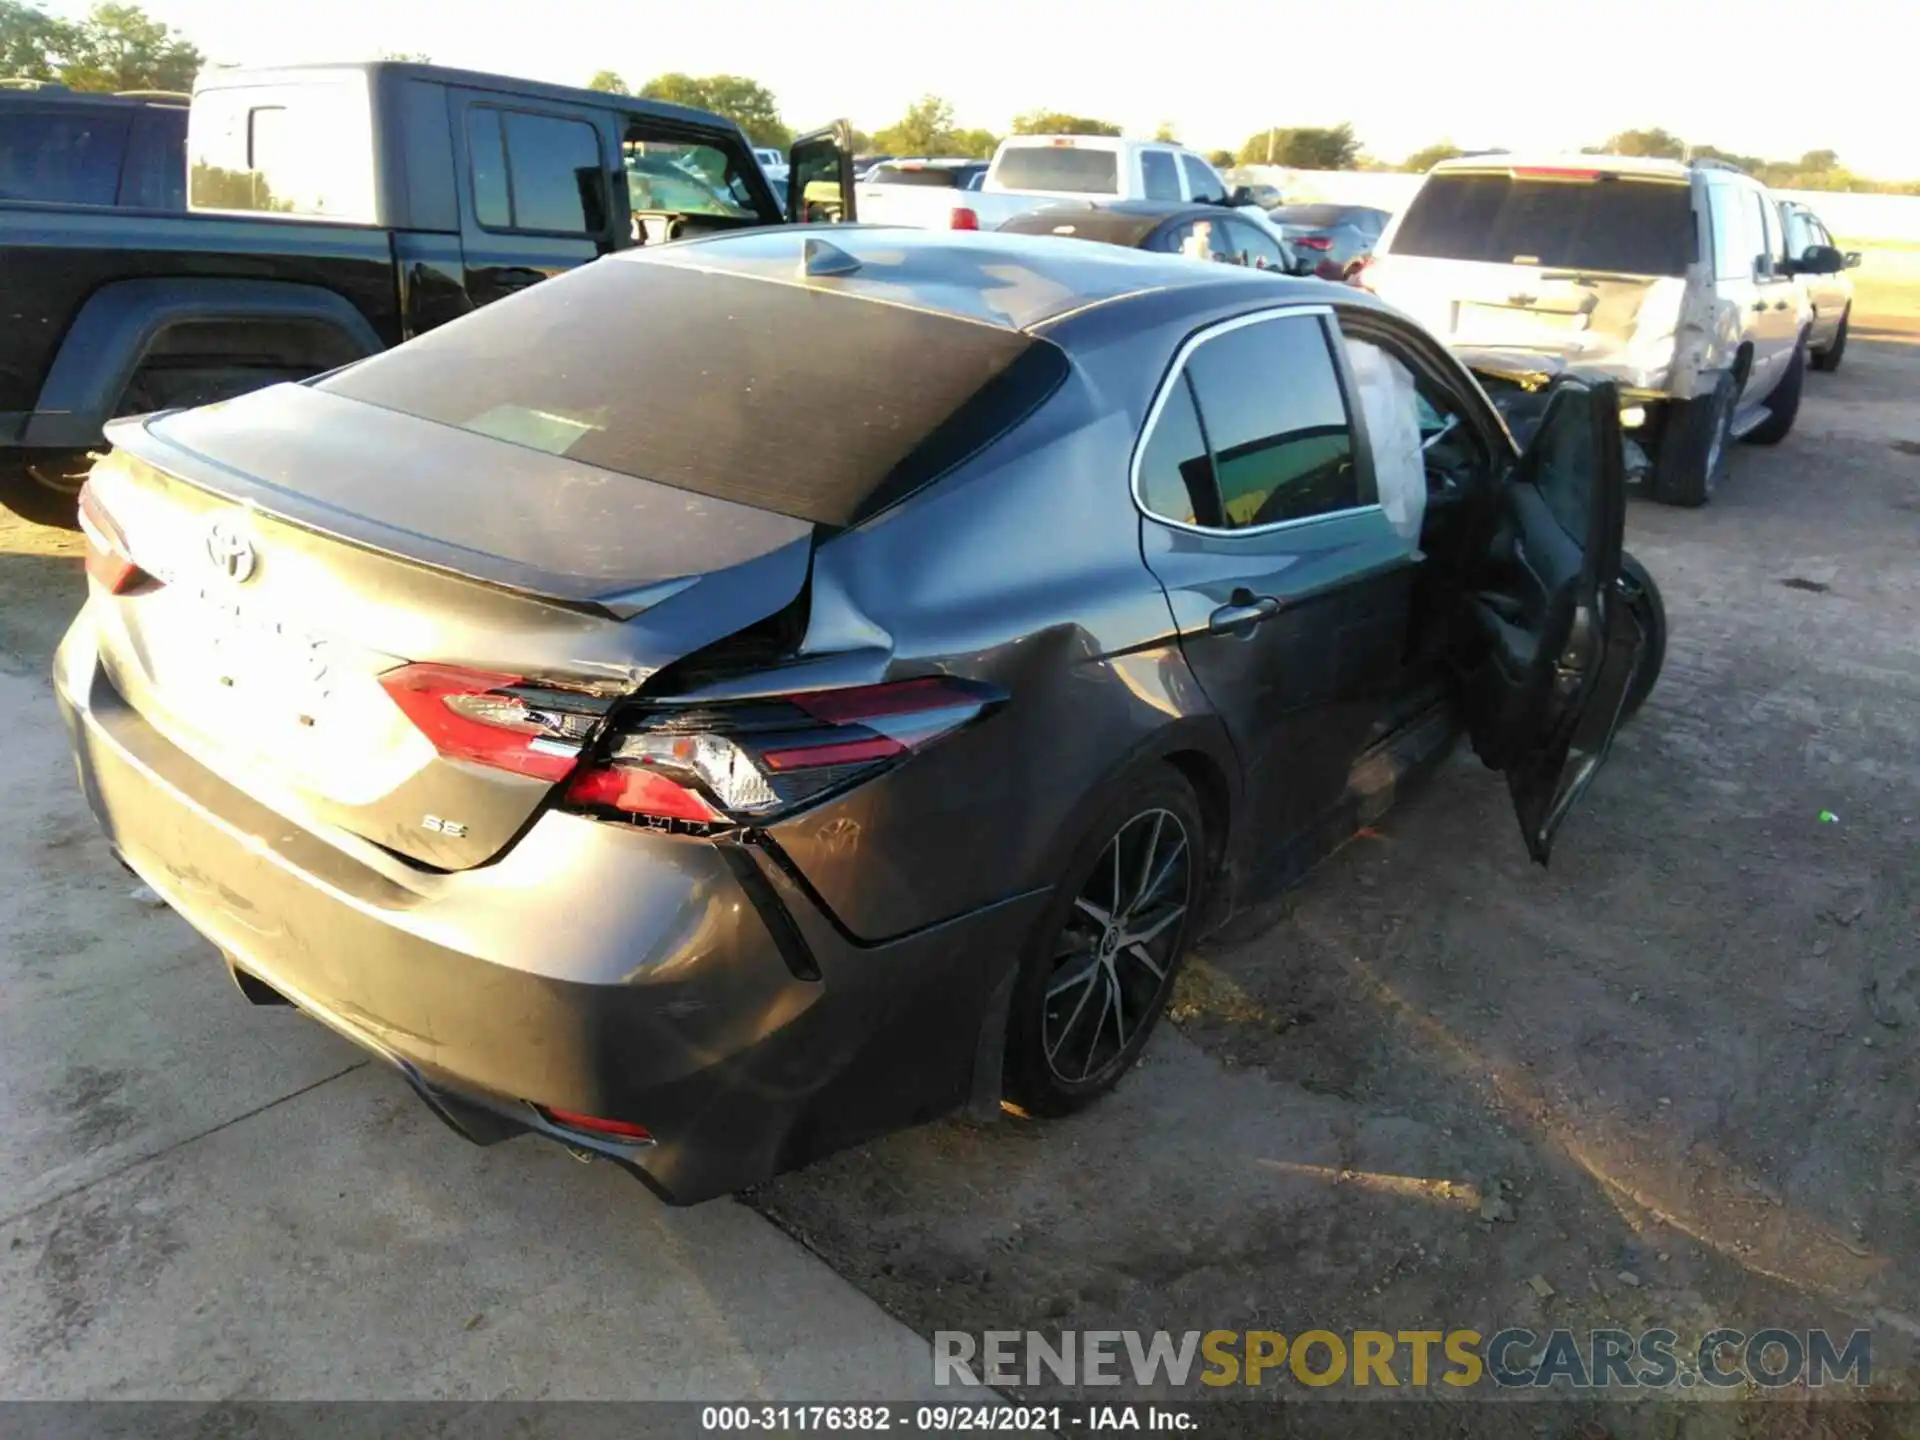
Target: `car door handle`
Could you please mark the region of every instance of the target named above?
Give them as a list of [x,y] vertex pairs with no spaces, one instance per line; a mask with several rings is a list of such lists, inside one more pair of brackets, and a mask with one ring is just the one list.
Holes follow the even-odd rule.
[[1763,299],[1756,302],[1752,307],[1753,311],[1757,313],[1763,312],[1768,309],[1768,303]]
[[1217,609],[1210,615],[1208,627],[1211,633],[1243,635],[1250,633],[1254,627],[1278,613],[1281,607],[1280,601],[1272,596],[1253,597],[1245,592],[1236,592],[1232,602]]

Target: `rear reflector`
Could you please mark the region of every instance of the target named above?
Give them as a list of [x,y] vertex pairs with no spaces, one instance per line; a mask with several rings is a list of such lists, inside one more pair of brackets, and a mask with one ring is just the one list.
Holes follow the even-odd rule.
[[579,806],[610,808],[633,814],[644,814],[705,824],[724,823],[727,817],[713,807],[702,795],[649,768],[633,766],[610,766],[581,773],[567,789],[567,801]]
[[608,1138],[635,1141],[651,1141],[652,1137],[644,1127],[628,1122],[591,1116],[549,1107],[536,1107],[545,1118],[557,1125],[583,1132]]
[[85,567],[89,576],[111,594],[121,594],[155,578],[135,564],[121,532],[93,491],[90,482],[82,486],[78,502],[80,526],[87,542]]
[[524,687],[520,676],[426,663],[405,666],[380,676],[379,684],[441,755],[550,781],[562,780],[575,768],[581,744],[605,711],[605,702],[584,694],[578,696]]
[[977,212],[967,207],[953,207],[950,216],[950,229],[976,231],[981,229]]

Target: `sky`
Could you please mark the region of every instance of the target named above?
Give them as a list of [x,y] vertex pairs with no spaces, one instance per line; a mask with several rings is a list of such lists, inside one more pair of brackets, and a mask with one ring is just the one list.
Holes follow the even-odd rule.
[[[318,0],[142,0],[151,15],[185,32],[211,59],[255,65],[368,58],[383,50],[425,53],[439,63],[577,85],[608,67],[636,86],[662,71],[747,74],[772,89],[788,122],[803,130],[845,115],[867,131],[889,124],[925,92],[948,99],[961,125],[1004,131],[1014,114],[1039,107],[1108,119],[1143,137],[1168,120],[1182,140],[1198,149],[1234,148],[1265,126],[1353,124],[1368,154],[1391,161],[1442,138],[1467,148],[1573,149],[1625,128],[1661,126],[1692,142],[1777,160],[1831,148],[1858,174],[1920,179],[1920,68],[1905,0],[1603,0],[1595,5],[1512,0],[1365,0],[1350,5],[1192,0],[1157,5],[1133,0],[977,0],[936,5],[903,0],[537,0]],[[90,8],[91,0],[50,0],[48,10],[71,18]]]

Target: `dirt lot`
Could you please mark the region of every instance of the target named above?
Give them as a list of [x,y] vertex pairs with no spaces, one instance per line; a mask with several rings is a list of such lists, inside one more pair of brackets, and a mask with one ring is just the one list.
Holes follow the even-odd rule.
[[916,1329],[1429,1329],[1671,1324],[1688,1344],[1714,1325],[1871,1328],[1878,1377],[1909,1369],[1920,1322],[1920,638],[1920,254],[1862,272],[1860,319],[1842,372],[1812,376],[1797,430],[1777,449],[1743,446],[1716,502],[1698,513],[1634,504],[1628,542],[1663,583],[1673,630],[1665,677],[1562,837],[1550,871],[1529,865],[1501,784],[1464,753],[1287,899],[1241,921],[1192,960],[1169,1032],[1111,1100],[1069,1123],[926,1127],[778,1181],[755,1202]]
[[[1920,758],[1920,253],[1871,257],[1844,371],[1812,376],[1797,431],[1777,450],[1741,447],[1722,495],[1700,513],[1634,505],[1628,541],[1664,585],[1674,633],[1665,676],[1542,871],[1528,864],[1501,785],[1463,755],[1284,901],[1242,919],[1192,961],[1170,1027],[1115,1096],[1070,1123],[935,1124],[769,1184],[750,1201],[913,1329],[1423,1329],[1672,1324],[1687,1341],[1714,1325],[1872,1328],[1876,1376],[1899,1381],[1920,1343]],[[226,1333],[300,1333],[290,1318],[319,1303],[340,1323],[328,1343],[375,1355],[387,1315],[406,1316],[408,1345],[440,1363],[474,1344],[457,1327],[474,1303],[454,1295],[420,1333],[404,1266],[430,1266],[439,1288],[462,1275],[462,1224],[406,1177],[448,1161],[444,1147],[420,1152],[397,1083],[351,1101],[355,1149],[339,1161],[343,1212],[352,1167],[383,1164],[440,1248],[381,1248],[381,1278],[340,1276],[310,1233],[301,1286],[210,1302]],[[126,1224],[79,1193],[93,1162],[78,1158],[56,1175],[72,1202],[39,1196],[0,1256],[0,1317],[33,1315],[51,1355],[77,1342],[44,1326],[62,1294],[98,1317],[138,1302],[164,1332],[172,1251],[129,1269],[88,1258],[125,1252]],[[0,519],[0,670],[37,678],[80,592],[73,538]],[[65,927],[67,954],[139,947],[104,930],[148,924],[61,794],[61,823],[20,815],[35,869],[95,865],[85,897],[16,892],[16,915]],[[511,1145],[462,1167],[463,1181],[520,1203],[522,1185],[611,1226],[620,1208],[598,1177]],[[327,1041],[283,1039],[245,1062],[267,1073],[275,1046],[329,1088],[375,1086]],[[162,1387],[170,1351],[156,1341],[144,1372],[100,1345],[72,1385]],[[46,978],[53,958],[9,935],[8,1006]],[[110,1104],[69,1097],[110,1146],[148,1096],[129,1092]],[[486,1365],[433,1377],[434,1394],[493,1394]],[[222,1053],[195,1001],[180,1065]],[[217,1226],[198,1241],[202,1284],[221,1284],[223,1238]],[[370,1286],[396,1297],[354,1321],[353,1297]],[[256,1357],[244,1371],[273,1394],[285,1374]],[[546,1344],[568,1345],[561,1311],[541,1320]],[[304,1393],[327,1393],[329,1370],[302,1370]],[[16,1381],[32,1347],[13,1335]]]

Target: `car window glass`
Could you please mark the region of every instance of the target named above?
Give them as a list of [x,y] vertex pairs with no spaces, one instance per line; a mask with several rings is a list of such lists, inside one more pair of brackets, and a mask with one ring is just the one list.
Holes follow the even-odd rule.
[[1174,157],[1170,152],[1155,150],[1142,151],[1141,158],[1144,195],[1147,200],[1179,200],[1181,196],[1179,181]]
[[1739,187],[1727,183],[1708,186],[1710,214],[1714,237],[1715,274],[1722,279],[1751,279],[1753,272],[1754,258],[1764,240],[1755,230],[1756,213]]
[[730,155],[712,144],[649,142],[630,130],[622,148],[631,210],[638,212],[667,212],[753,219],[760,218],[745,176],[746,157]]
[[1784,255],[1784,244],[1781,233],[1778,205],[1759,192],[1753,192],[1752,200],[1759,212],[1761,220],[1762,247],[1758,254],[1758,268],[1761,275],[1772,277],[1777,267],[1777,261]]
[[1160,233],[1155,248],[1179,254],[1189,259],[1210,260],[1215,258],[1214,225],[1211,220],[1191,220],[1167,227]]
[[1694,260],[1697,244],[1687,184],[1624,178],[1573,179],[1465,171],[1432,173],[1424,180],[1404,214],[1392,248],[1399,254],[1500,264],[1603,270],[1635,275],[1680,276]]
[[501,124],[501,112],[495,107],[475,107],[469,112],[468,131],[471,178],[476,218],[481,225],[493,228],[512,228],[512,216]]
[[1292,315],[1238,326],[1205,339],[1189,356],[1187,367],[1212,455],[1225,527],[1232,529],[1256,527],[1328,514],[1362,504],[1345,402],[1323,325],[1315,315]]
[[365,224],[377,221],[371,116],[363,78],[270,86],[241,86],[199,91],[189,114],[189,201],[196,209],[265,212]]
[[1212,462],[1199,426],[1188,378],[1183,373],[1168,386],[1167,394],[1142,452],[1139,471],[1140,499],[1150,513],[1185,524],[1219,525],[1218,499],[1213,484]]
[[1419,539],[1427,498],[1427,480],[1424,443],[1430,433],[1436,440],[1450,432],[1449,418],[1437,405],[1420,394],[1412,369],[1380,346],[1346,336],[1345,343],[1358,399],[1365,416],[1367,436],[1380,505],[1397,534],[1410,544]]
[[186,109],[156,106],[139,111],[134,118],[120,188],[121,205],[183,211],[186,205]]
[[1814,229],[1810,217],[1798,210],[1788,210],[1783,217],[1786,251],[1790,257],[1799,257],[1815,242]]
[[514,229],[596,234],[606,227],[606,211],[597,133],[590,123],[517,111],[505,111],[504,125],[511,189]]
[[1195,156],[1183,154],[1178,157],[1192,198],[1197,200],[1222,201],[1226,198],[1226,192],[1218,177],[1209,166]]
[[113,205],[128,121],[126,110],[107,112],[76,109],[71,113],[25,108],[0,110],[0,198],[98,205]]
[[1082,148],[1069,141],[1035,145],[1019,145],[1003,150],[997,162],[996,184],[1006,190],[1029,190],[1112,195],[1118,193],[1118,155],[1110,148]]
[[1276,239],[1255,225],[1239,219],[1228,219],[1225,224],[1230,240],[1234,262],[1254,268],[1281,271],[1287,268],[1284,256]]

